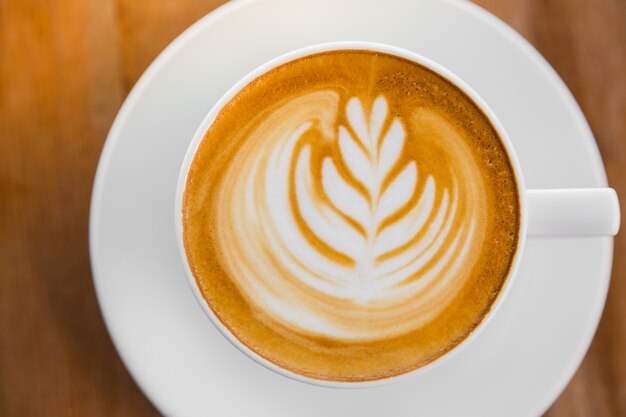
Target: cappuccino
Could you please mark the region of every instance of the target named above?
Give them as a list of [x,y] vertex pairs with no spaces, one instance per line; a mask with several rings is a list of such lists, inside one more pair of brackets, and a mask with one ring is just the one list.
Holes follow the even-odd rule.
[[507,278],[517,247],[520,223],[519,193],[511,162],[497,132],[478,106],[457,86],[426,67],[397,56],[367,50],[341,50],[310,55],[278,66],[250,82],[223,107],[204,135],[191,164],[183,197],[183,239],[188,263],[204,299],[220,321],[244,345],[276,365],[302,376],[331,381],[371,381],[402,374],[427,364],[454,348],[478,326],[496,299]]

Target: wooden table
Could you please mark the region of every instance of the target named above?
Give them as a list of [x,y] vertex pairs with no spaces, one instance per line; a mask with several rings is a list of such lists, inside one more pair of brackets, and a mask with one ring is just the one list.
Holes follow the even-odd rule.
[[[0,0],[0,416],[153,416],[158,414],[129,376],[116,353],[103,324],[96,301],[89,268],[87,222],[92,181],[102,144],[122,101],[143,71],[162,49],[190,24],[220,4],[223,0],[29,0]],[[520,31],[553,65],[577,98],[598,140],[612,186],[626,199],[626,0],[481,0],[477,2]],[[626,232],[617,237],[612,282],[601,326],[580,370],[546,416],[626,417]]]

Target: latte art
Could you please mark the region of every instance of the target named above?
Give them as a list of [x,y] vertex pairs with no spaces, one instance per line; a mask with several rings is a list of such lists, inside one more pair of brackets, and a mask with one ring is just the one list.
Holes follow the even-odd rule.
[[217,236],[227,269],[243,294],[257,307],[282,324],[302,332],[349,340],[379,339],[405,333],[440,313],[462,284],[461,266],[471,266],[469,245],[474,237],[474,218],[479,208],[467,207],[462,216],[458,215],[459,193],[456,177],[440,186],[434,174],[421,174],[415,160],[405,153],[407,134],[402,122],[390,115],[387,100],[382,96],[375,99],[368,118],[359,98],[349,98],[345,111],[348,124],[334,129],[340,98],[334,91],[319,91],[295,98],[275,111],[249,136],[248,147],[232,164],[223,181],[217,204]]
[[378,52],[349,50],[314,54],[282,65],[251,81],[221,108],[199,145],[189,169],[183,197],[183,237],[187,261],[203,297],[219,321],[244,345],[281,368],[313,378],[340,381],[368,381],[405,373],[435,360],[459,344],[477,327],[489,311],[505,281],[515,255],[519,231],[519,199],[514,173],[503,145],[490,122],[472,100],[448,80],[411,61]]

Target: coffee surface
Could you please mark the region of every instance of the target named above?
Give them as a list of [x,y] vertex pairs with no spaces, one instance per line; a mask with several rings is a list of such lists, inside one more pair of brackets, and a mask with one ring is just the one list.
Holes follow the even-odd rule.
[[404,373],[433,361],[465,339],[487,314],[506,279],[517,249],[520,215],[518,189],[509,158],[493,126],[473,101],[453,84],[425,67],[401,58],[373,51],[349,50],[316,54],[281,65],[254,80],[225,105],[206,133],[191,164],[183,199],[183,238],[189,264],[203,296],[218,318],[242,343],[270,361],[293,372],[318,379],[345,381],[375,380]]

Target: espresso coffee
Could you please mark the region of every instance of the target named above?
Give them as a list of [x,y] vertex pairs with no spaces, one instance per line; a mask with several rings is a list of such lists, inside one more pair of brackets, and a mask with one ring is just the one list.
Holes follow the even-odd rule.
[[183,198],[183,237],[188,263],[207,304],[227,329],[247,347],[282,368],[312,378],[336,381],[370,381],[402,374],[429,363],[455,347],[475,329],[489,311],[506,280],[516,252],[520,225],[520,201],[515,175],[504,145],[487,117],[463,91],[442,76],[414,62],[388,54],[362,50],[341,50],[310,55],[284,64],[253,80],[223,107],[207,131],[191,163]]

